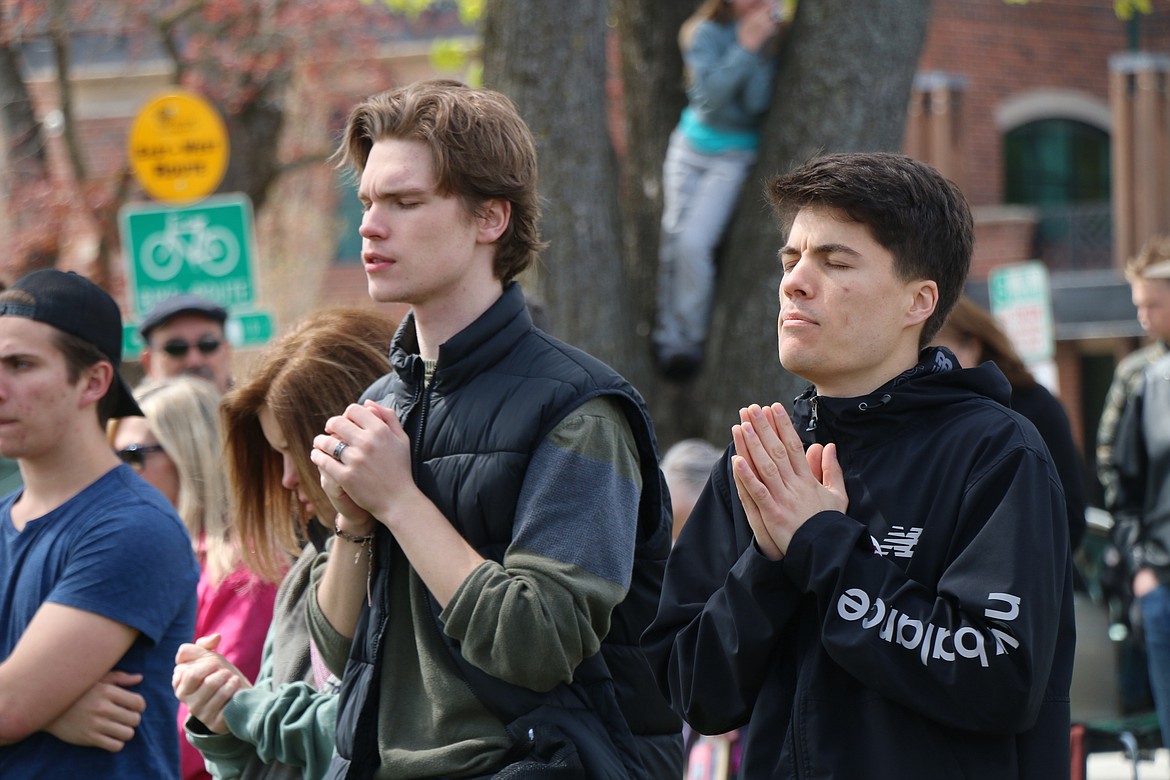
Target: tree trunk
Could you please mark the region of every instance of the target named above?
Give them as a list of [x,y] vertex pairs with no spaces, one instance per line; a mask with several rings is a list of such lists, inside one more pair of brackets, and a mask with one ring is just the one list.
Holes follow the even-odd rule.
[[71,59],[71,37],[67,4],[62,0],[54,0],[51,6],[51,16],[49,30],[55,66],[58,95],[63,122],[63,137],[74,180],[79,189],[84,189],[89,181],[88,166],[82,153],[75,113]]
[[44,140],[39,123],[36,118],[30,94],[21,74],[19,53],[3,29],[5,22],[0,14],[0,134],[6,140],[3,160],[9,177],[14,180],[27,182],[44,179],[47,175],[47,163]]
[[[642,368],[636,383],[654,410],[668,411],[677,397],[691,390],[666,382],[652,370],[650,339],[654,320],[662,196],[662,170],[668,139],[686,102],[681,52],[678,43],[678,30],[700,1],[647,3],[643,0],[614,0],[614,15],[620,42],[620,72],[624,101],[622,112],[626,145],[620,184],[624,253],[627,274],[634,297],[633,317]],[[659,435],[675,441],[685,420],[668,420],[664,414],[655,414]]]
[[540,165],[539,188],[543,205],[542,234],[552,242],[542,256],[535,283],[527,282],[528,291],[542,299],[554,334],[608,362],[633,380],[637,377],[640,345],[632,338],[634,299],[624,274],[617,199],[617,172],[606,117],[606,3],[575,0],[488,0],[484,14],[484,85],[507,94],[517,105],[535,136]]
[[748,403],[790,402],[807,383],[785,372],[778,364],[777,343],[778,292],[781,270],[776,255],[782,241],[762,193],[764,181],[773,174],[788,170],[820,152],[900,150],[913,78],[925,38],[931,0],[872,0],[863,4],[850,0],[801,1],[782,51],[773,106],[766,121],[759,161],[743,193],[721,255],[712,327],[703,369],[692,396],[670,416],[677,418],[685,412],[697,419],[685,435],[696,433],[722,443],[728,439],[728,428],[738,420],[737,410]]
[[279,139],[284,129],[285,112],[283,104],[286,82],[284,74],[274,74],[255,96],[232,114],[224,113],[229,139],[229,164],[223,180],[216,191],[221,193],[240,192],[247,194],[256,212],[262,211],[272,187],[282,172],[279,156]]
[[[677,31],[699,0],[671,3],[613,0],[613,15],[619,33],[627,148],[618,182],[604,118],[604,4],[571,0],[489,0],[484,14],[485,83],[512,96],[535,133],[540,154],[545,236],[551,239],[536,288],[548,307],[555,334],[603,358],[627,375],[648,399],[663,446],[693,435],[723,444],[741,406],[753,402],[790,401],[805,383],[783,371],[778,362],[776,338],[779,235],[761,192],[764,179],[822,151],[900,149],[910,90],[929,15],[930,0],[874,0],[862,6],[849,0],[802,2],[781,55],[776,98],[765,126],[760,157],[720,253],[718,288],[703,372],[683,385],[665,382],[649,369],[661,196],[661,168],[667,141],[685,101]],[[620,233],[615,204],[620,185],[623,224]]]
[[36,116],[30,93],[21,73],[21,59],[18,46],[12,39],[4,15],[0,13],[0,139],[5,143],[0,158],[0,194],[4,202],[4,225],[0,226],[0,233],[9,236],[7,257],[0,263],[9,282],[21,276],[27,271],[55,265],[59,254],[59,232],[56,228],[56,215],[49,213],[53,202],[44,131]]

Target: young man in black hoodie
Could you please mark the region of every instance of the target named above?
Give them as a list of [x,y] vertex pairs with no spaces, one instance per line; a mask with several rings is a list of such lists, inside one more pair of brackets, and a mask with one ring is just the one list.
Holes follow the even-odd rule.
[[741,776],[755,778],[1067,778],[1069,770],[1069,692],[1074,644],[1071,565],[1061,487],[1047,450],[1031,423],[1007,409],[1009,384],[993,363],[964,371],[945,348],[925,348],[959,297],[970,263],[973,242],[971,213],[959,190],[930,167],[903,156],[879,153],[826,155],[770,182],[768,195],[782,227],[779,352],[784,368],[814,383],[794,402],[792,416],[780,404],[742,409],[731,447],[713,473],[669,559],[658,615],[643,637],[643,646],[663,693],[697,730],[711,734],[747,727]]

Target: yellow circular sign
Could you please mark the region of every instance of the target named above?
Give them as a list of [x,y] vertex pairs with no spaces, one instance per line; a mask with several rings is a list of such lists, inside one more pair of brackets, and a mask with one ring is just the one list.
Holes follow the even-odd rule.
[[131,128],[128,147],[129,160],[136,178],[149,195],[160,201],[191,201],[210,195],[221,182],[227,167],[229,145],[225,125],[215,108],[201,96],[185,91],[175,91],[157,97],[141,109]]

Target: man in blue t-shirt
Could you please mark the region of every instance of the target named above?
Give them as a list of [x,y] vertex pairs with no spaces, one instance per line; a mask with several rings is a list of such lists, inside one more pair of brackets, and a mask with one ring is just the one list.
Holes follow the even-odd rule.
[[104,435],[107,419],[141,414],[118,370],[121,357],[122,321],[114,300],[82,276],[50,269],[30,273],[0,295],[0,455],[18,461],[25,488],[0,501],[0,777],[73,778],[162,778],[178,776],[177,702],[170,693],[170,675],[177,646],[193,636],[198,571],[188,535],[170,504],[115,455]]

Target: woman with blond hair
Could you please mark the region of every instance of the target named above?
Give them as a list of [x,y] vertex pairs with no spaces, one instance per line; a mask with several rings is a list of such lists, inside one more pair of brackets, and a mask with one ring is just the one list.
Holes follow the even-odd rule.
[[311,566],[333,532],[333,509],[320,486],[320,476],[308,457],[313,437],[323,428],[327,419],[355,401],[370,384],[390,370],[387,354],[395,322],[379,314],[363,309],[329,309],[313,313],[264,352],[250,379],[232,389],[223,399],[221,412],[238,545],[250,567],[271,581],[281,579],[274,616],[265,644],[261,672],[254,686],[204,638],[180,647],[173,682],[176,695],[191,708],[186,727],[188,741],[198,749],[217,778],[322,778],[334,747],[337,680],[324,668],[310,642],[305,616]]
[[[218,650],[251,680],[259,673],[264,638],[273,613],[276,585],[262,580],[243,565],[240,552],[231,536],[226,474],[224,469],[218,422],[219,391],[207,380],[192,376],[180,376],[140,388],[136,397],[145,417],[127,417],[110,421],[108,435],[118,455],[173,503],[189,532],[202,571],[197,587],[196,636],[218,635]],[[184,780],[209,778],[200,754],[181,740],[181,767]],[[178,718],[180,734],[188,712],[180,703]]]

